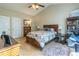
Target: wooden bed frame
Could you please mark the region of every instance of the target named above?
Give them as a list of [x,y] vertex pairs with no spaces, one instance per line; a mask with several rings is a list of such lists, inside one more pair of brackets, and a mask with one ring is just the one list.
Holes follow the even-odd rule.
[[[43,49],[39,46],[41,45],[33,38],[26,36],[26,42],[29,43],[37,48]],[[47,28],[53,28],[58,34],[58,25],[57,24],[54,24],[50,25],[45,25],[42,27]],[[46,44],[50,42],[51,41],[47,42]]]

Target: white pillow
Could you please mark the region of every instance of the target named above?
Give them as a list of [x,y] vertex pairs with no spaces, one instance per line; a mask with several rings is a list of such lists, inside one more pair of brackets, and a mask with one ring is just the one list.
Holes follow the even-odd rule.
[[50,28],[50,31],[54,32],[56,31],[52,28]]

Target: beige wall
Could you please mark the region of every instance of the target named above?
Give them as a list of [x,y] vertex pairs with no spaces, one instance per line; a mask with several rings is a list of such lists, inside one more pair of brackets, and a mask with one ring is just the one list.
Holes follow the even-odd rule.
[[55,4],[53,5],[52,5],[47,8],[40,13],[34,17],[37,25],[39,25],[41,27],[46,24],[58,24],[60,28],[61,26],[63,28],[62,31],[63,35],[64,34],[66,30],[66,19],[69,15],[71,12],[72,11],[79,8],[79,4]]

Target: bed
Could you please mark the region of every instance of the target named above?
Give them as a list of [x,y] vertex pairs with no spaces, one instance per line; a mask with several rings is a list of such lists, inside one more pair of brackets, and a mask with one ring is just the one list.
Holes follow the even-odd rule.
[[[42,27],[46,30],[42,30],[30,32],[26,35],[26,42],[29,43],[34,46],[38,48],[43,49],[45,45],[53,40],[56,36],[55,36],[58,32],[58,25],[56,24],[52,24],[54,25],[45,25]],[[47,30],[47,28],[52,30],[52,32]]]

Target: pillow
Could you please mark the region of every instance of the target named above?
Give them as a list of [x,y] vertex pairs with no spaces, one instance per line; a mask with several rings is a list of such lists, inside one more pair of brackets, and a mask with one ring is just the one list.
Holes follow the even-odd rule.
[[50,28],[50,31],[54,32],[54,29],[52,28]]
[[54,32],[54,29],[52,28],[44,28],[45,31],[49,31]]
[[48,31],[50,29],[48,28],[44,28],[44,31]]

